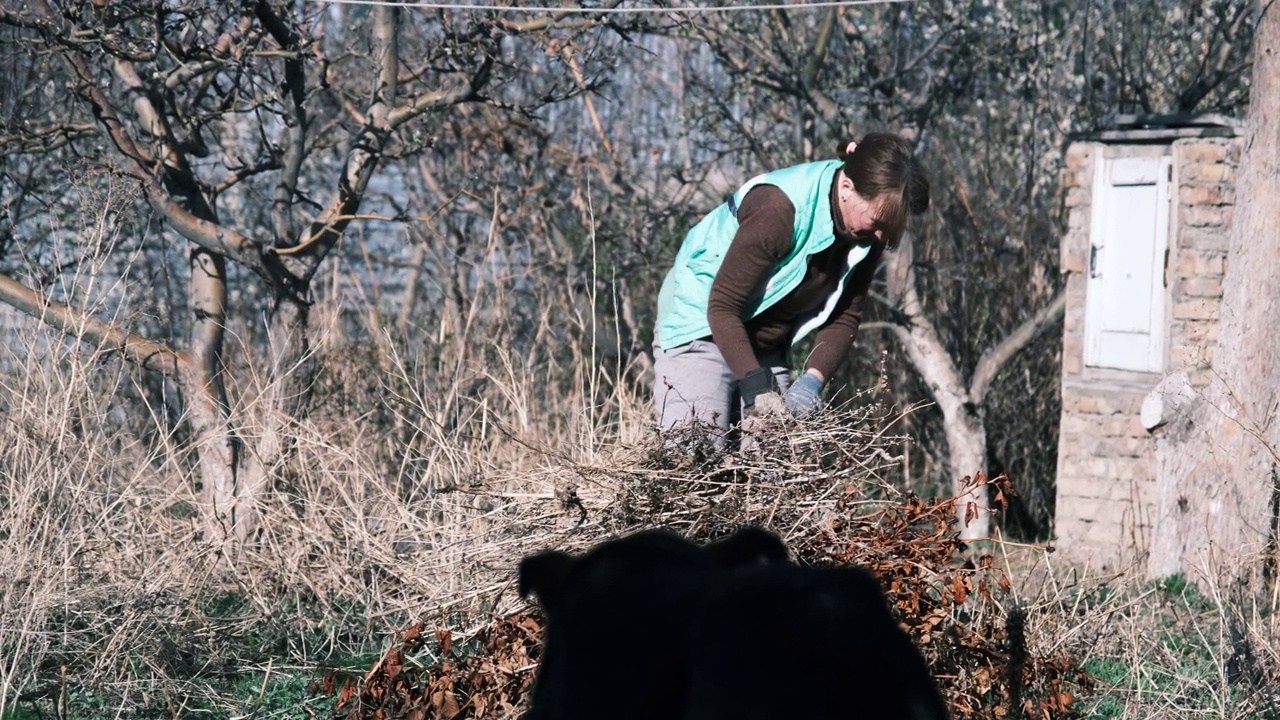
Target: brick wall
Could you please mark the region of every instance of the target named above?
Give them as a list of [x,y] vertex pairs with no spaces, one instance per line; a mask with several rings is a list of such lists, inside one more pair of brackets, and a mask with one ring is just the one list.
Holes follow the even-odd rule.
[[1186,369],[1195,383],[1203,385],[1208,381],[1208,367],[1217,338],[1218,313],[1227,253],[1228,233],[1233,217],[1236,169],[1240,160],[1241,143],[1238,139],[1214,139],[1179,140],[1173,144],[1176,191],[1176,208],[1171,225],[1171,257],[1168,272],[1171,305],[1167,367],[1170,371]]
[[1199,367],[1201,380],[1216,337],[1218,304],[1234,200],[1234,176],[1239,157],[1238,139],[1180,139],[1171,145],[1111,145],[1080,141],[1068,147],[1062,181],[1067,212],[1067,227],[1061,243],[1061,271],[1066,275],[1067,303],[1064,320],[1062,375],[1062,410],[1057,479],[1056,545],[1064,561],[1088,564],[1100,570],[1118,570],[1143,559],[1149,543],[1155,496],[1154,443],[1140,422],[1141,401],[1163,375],[1084,366],[1086,287],[1094,164],[1100,157],[1173,154],[1174,187],[1166,281],[1168,288],[1166,370]]

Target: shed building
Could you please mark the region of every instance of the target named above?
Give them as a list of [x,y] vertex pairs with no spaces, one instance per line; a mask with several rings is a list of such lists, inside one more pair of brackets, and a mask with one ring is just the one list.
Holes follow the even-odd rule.
[[1062,409],[1057,468],[1056,547],[1067,561],[1107,572],[1143,563],[1149,548],[1156,497],[1155,441],[1141,419],[1142,402],[1167,372],[1186,370],[1195,384],[1206,385],[1214,347],[1242,140],[1239,122],[1220,116],[1116,116],[1098,130],[1073,138],[1067,147],[1063,180],[1068,222],[1061,243],[1061,264],[1067,287],[1062,359]]

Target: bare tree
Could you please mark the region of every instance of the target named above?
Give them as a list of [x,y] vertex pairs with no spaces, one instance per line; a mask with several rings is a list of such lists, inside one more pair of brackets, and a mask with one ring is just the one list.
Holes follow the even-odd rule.
[[[371,9],[273,3],[263,0],[236,5],[197,0],[160,7],[138,2],[55,4],[41,0],[17,9],[0,8],[0,22],[18,34],[34,59],[17,62],[33,76],[32,92],[19,101],[21,119],[3,139],[8,152],[47,153],[55,149],[113,167],[139,182],[148,207],[187,244],[190,268],[184,338],[150,338],[146,332],[90,317],[78,318],[45,287],[4,278],[0,298],[55,326],[86,328],[84,339],[116,347],[142,367],[169,375],[181,385],[203,484],[207,537],[247,538],[255,531],[257,498],[288,457],[287,424],[305,416],[317,368],[309,317],[314,277],[361,211],[380,165],[424,151],[436,141],[412,121],[429,114],[439,117],[466,104],[489,105],[501,115],[522,116],[552,97],[487,97],[515,69],[500,62],[502,39],[551,31],[554,22],[496,23],[484,19],[415,13],[410,21],[392,4]],[[226,338],[231,280],[237,276],[266,291],[264,398],[253,398],[258,429],[252,438],[240,433],[226,388]],[[40,102],[43,91],[59,83],[74,89],[73,101],[50,106]],[[14,161],[18,170],[34,168],[37,159]],[[8,205],[24,192],[19,181]]]

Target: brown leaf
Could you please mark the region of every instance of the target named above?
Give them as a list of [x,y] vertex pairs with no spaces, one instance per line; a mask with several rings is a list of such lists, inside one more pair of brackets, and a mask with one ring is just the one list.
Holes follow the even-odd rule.
[[383,666],[384,674],[390,677],[394,677],[400,674],[403,668],[404,656],[402,651],[395,647],[387,653]]
[[449,630],[437,627],[435,630],[435,635],[444,655],[451,654],[453,645],[452,634]]
[[443,703],[440,708],[440,716],[446,720],[450,720],[455,717],[461,712],[454,693],[451,691],[445,694]]
[[356,685],[347,678],[343,684],[337,700],[336,706],[339,710],[349,704],[356,695]]
[[979,667],[974,670],[973,674],[975,682],[980,693],[984,694],[990,691],[992,686],[992,681],[990,671],[984,667]]

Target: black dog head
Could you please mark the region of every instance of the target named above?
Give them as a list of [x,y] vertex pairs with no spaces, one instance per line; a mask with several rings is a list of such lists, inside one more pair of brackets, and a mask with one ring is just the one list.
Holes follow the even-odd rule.
[[633,584],[624,576],[635,571],[644,573],[669,571],[677,574],[693,568],[715,569],[755,564],[787,562],[789,550],[777,535],[758,527],[747,527],[704,546],[698,546],[674,533],[664,530],[648,530],[604,542],[584,555],[576,556],[557,550],[542,552],[525,557],[518,566],[518,592],[523,597],[535,596],[544,612],[554,618],[567,582],[569,592],[599,594],[620,593]]
[[545,642],[528,720],[622,720],[646,718],[680,718],[687,690],[689,622],[700,598],[719,576],[732,568],[787,560],[787,549],[777,536],[758,528],[748,528],[706,545],[698,545],[668,531],[650,530],[607,541],[579,556],[552,550],[527,557],[520,563],[518,588],[522,596],[535,595],[546,616]]

